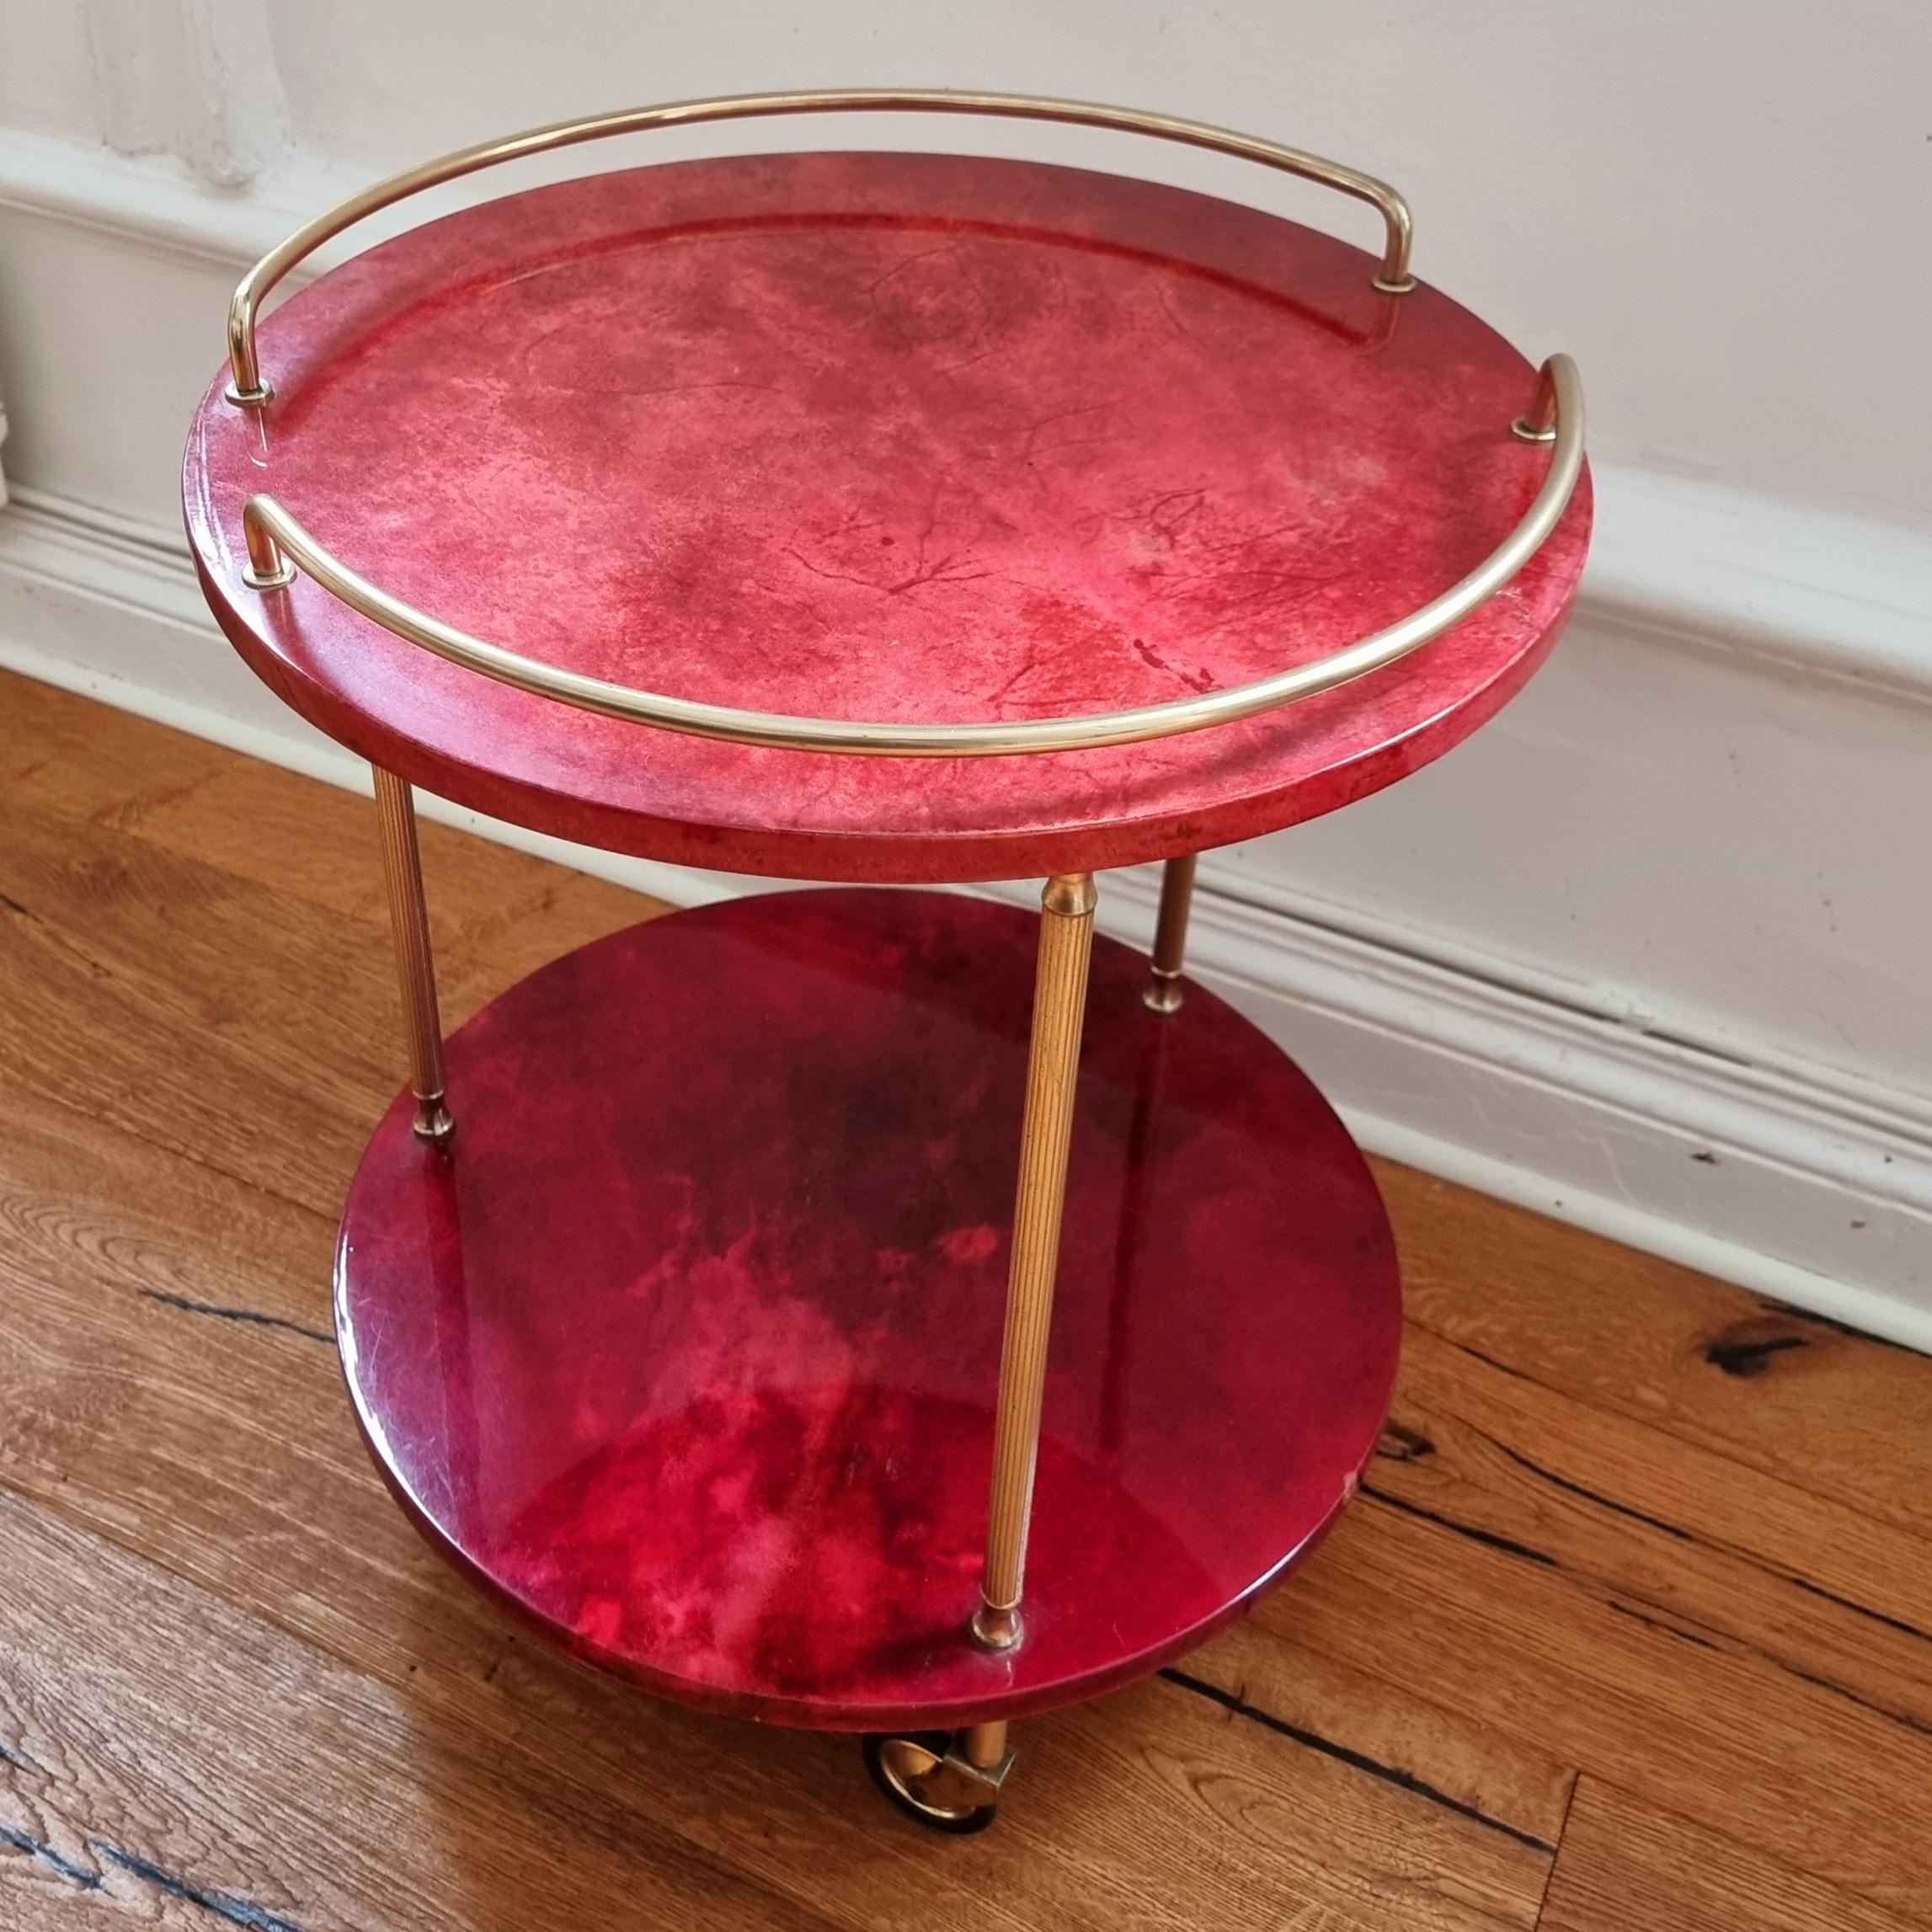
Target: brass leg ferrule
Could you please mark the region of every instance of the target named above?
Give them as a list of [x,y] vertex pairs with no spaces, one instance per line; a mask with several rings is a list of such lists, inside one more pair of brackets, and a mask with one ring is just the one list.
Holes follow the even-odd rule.
[[243,514],[243,531],[248,561],[242,575],[248,587],[259,590],[286,588],[294,581],[295,569],[258,519]]
[[1540,372],[1529,409],[1512,421],[1509,430],[1518,440],[1533,443],[1554,443],[1556,436],[1557,400],[1553,374],[1547,363]]
[[394,775],[377,766],[375,774],[385,878],[394,940],[409,1060],[411,1088],[416,1100],[413,1131],[425,1143],[445,1145],[455,1130],[455,1121],[446,1102],[446,1075],[430,935],[411,787]]
[[1178,1011],[1183,999],[1182,975],[1197,862],[1195,855],[1167,861],[1164,872],[1150,985],[1143,993],[1144,1002],[1150,1010],[1163,1015]]
[[971,1619],[971,1636],[981,1647],[997,1653],[1017,1647],[1024,1631],[1017,1605],[995,1606],[983,1602]]
[[1157,969],[1152,974],[1150,983],[1143,991],[1143,1002],[1150,1011],[1161,1015],[1170,1015],[1179,1011],[1183,1002],[1183,992],[1179,974],[1163,974]]
[[1089,962],[1096,894],[1090,873],[1050,878],[1043,897],[995,1438],[981,1606],[971,1620],[974,1639],[989,1649],[1010,1650],[1022,1640],[1021,1601]]

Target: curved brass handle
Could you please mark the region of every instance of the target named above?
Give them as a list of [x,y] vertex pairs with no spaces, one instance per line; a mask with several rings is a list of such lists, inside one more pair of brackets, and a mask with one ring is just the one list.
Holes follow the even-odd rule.
[[555,667],[470,636],[392,597],[334,558],[275,499],[261,494],[248,499],[243,516],[249,558],[246,581],[263,591],[287,586],[297,565],[343,603],[393,634],[451,662],[530,692],[599,713],[692,735],[754,745],[847,754],[937,757],[1055,752],[1125,744],[1175,735],[1241,719],[1330,689],[1391,664],[1449,630],[1516,576],[1554,529],[1572,497],[1583,461],[1583,407],[1577,366],[1559,354],[1545,362],[1529,409],[1511,427],[1538,441],[1548,433],[1551,456],[1544,479],[1524,518],[1492,554],[1463,579],[1397,623],[1331,654],[1246,685],[1136,709],[1056,718],[955,724],[882,723],[762,712],[647,692]]
[[1358,171],[1279,144],[1183,119],[1122,108],[1024,95],[926,89],[857,89],[772,93],[693,99],[559,123],[481,144],[423,164],[374,185],[307,224],[261,259],[241,280],[232,300],[227,326],[232,375],[227,399],[241,407],[260,407],[273,392],[261,376],[255,342],[256,320],[261,300],[289,271],[328,239],[360,220],[415,193],[506,161],[606,137],[675,125],[782,115],[854,111],[901,111],[962,114],[1088,125],[1143,135],[1236,156],[1328,186],[1376,206],[1385,220],[1385,248],[1374,287],[1385,294],[1404,294],[1416,286],[1408,269],[1412,227],[1406,204],[1393,187]]

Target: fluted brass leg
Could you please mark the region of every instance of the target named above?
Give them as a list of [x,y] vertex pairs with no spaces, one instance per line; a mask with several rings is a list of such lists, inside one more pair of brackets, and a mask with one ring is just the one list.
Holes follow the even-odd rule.
[[409,1058],[411,1087],[416,1100],[414,1129],[419,1139],[437,1145],[447,1141],[456,1125],[446,1105],[442,1041],[411,787],[392,774],[377,766],[375,777],[386,884],[393,934]]
[[1169,860],[1165,866],[1153,957],[1151,979],[1143,995],[1145,1006],[1157,1013],[1171,1014],[1182,1005],[1182,974],[1197,862],[1195,855]]
[[1020,1603],[1032,1497],[1096,897],[1091,873],[1050,878],[1044,889],[996,1421],[981,1605],[972,1620],[972,1634],[988,1649],[1009,1650],[1021,1639]]

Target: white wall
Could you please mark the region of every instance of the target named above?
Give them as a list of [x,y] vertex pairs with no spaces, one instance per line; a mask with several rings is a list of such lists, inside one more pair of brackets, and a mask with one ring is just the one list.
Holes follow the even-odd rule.
[[[1932,210],[1932,8],[1916,0],[1590,7],[1251,0],[1182,8],[1139,0],[991,0],[978,7],[469,0],[0,0],[0,376],[16,505],[0,516],[0,655],[233,736],[287,758],[318,758],[211,639],[182,579],[173,492],[180,432],[219,353],[225,294],[248,255],[362,179],[493,131],[622,102],[766,87],[899,82],[1011,88],[1153,104],[1283,137],[1385,174],[1416,209],[1418,270],[1500,324],[1531,356],[1566,347],[1584,368],[1600,482],[1601,533],[1581,616],[1549,671],[1478,741],[1396,792],[1322,824],[1224,855],[1206,870],[1198,956],[1305,1057],[1379,1145],[1808,1302],[1925,1339],[1932,1330],[1932,1029],[1924,1023],[1932,906],[1918,851],[1932,742],[1932,275],[1923,245]],[[1245,195],[1367,241],[1359,210],[1209,158],[1051,131],[952,122],[694,131],[643,152],[850,139],[1070,155]],[[1145,909],[1133,880],[1107,894],[1130,925]]]
[[[449,9],[419,0],[275,0],[271,8],[291,125],[306,145],[382,170],[517,125],[611,103],[766,88],[905,83],[1014,88],[1146,104],[1260,131],[1368,167],[1401,185],[1417,211],[1421,270],[1520,341],[1566,345],[1591,373],[1598,448],[1605,457],[1932,524],[1932,440],[1902,432],[1932,403],[1932,363],[1922,344],[1932,284],[1924,258],[1932,12],[1921,0],[1700,0],[1501,6],[1438,0],[1242,0],[1189,6],[1144,0],[1001,0],[953,7],[722,0],[698,8],[591,0],[468,0],[462,45],[494,54],[452,64]],[[1297,205],[1332,221],[1318,192],[1303,191]]]

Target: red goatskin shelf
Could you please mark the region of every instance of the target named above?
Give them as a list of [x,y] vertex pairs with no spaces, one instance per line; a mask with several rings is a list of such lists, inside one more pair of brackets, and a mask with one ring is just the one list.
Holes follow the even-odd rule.
[[783,1724],[876,1732],[1017,1716],[1090,1696],[1153,1670],[1237,1614],[1322,1534],[1374,1448],[1397,1366],[1400,1300],[1392,1241],[1374,1182],[1345,1131],[1306,1078],[1233,1009],[1199,988],[1171,1018],[1145,1010],[1142,956],[1096,940],[1025,1599],[1026,1641],[993,1656],[968,1637],[979,1572],[1037,921],[1022,910],[954,895],[858,889],[772,894],[674,915],[592,944],[531,976],[455,1033],[447,1049],[458,1131],[446,1152],[415,1140],[405,1096],[382,1123],[351,1187],[339,1246],[337,1318],[344,1366],[366,1436],[397,1495],[430,1539],[521,1619],[586,1661],[683,1701]]

